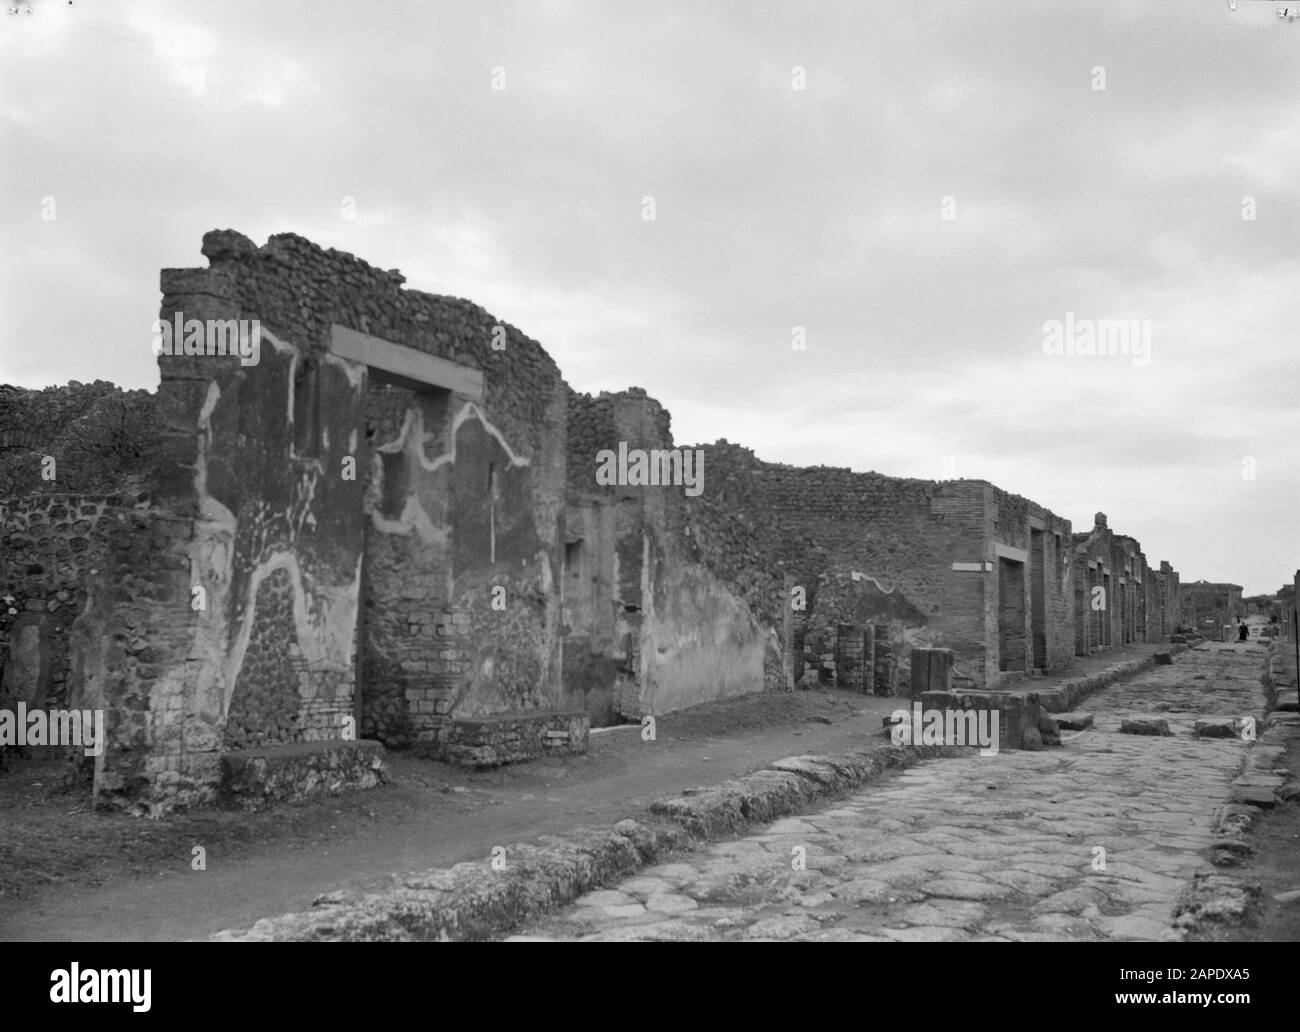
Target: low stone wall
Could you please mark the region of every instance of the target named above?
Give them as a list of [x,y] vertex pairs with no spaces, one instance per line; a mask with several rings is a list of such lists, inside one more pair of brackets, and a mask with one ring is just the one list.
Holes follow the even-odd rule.
[[587,750],[591,718],[585,713],[573,712],[512,713],[474,718],[455,718],[443,727],[436,740],[419,746],[421,753],[462,767],[485,768],[533,759],[550,754],[581,754]]
[[[1069,680],[1050,689],[1037,691],[1043,709],[1050,713],[1067,712],[1073,710],[1078,703],[1088,696],[1116,682],[1150,670],[1156,665],[1156,656],[1152,655],[1112,665],[1097,673]],[[1187,649],[1184,645],[1174,644],[1163,650],[1172,656]]]
[[345,790],[377,787],[385,780],[384,746],[376,741],[364,740],[307,742],[228,752],[221,757],[220,795],[223,802],[249,809],[258,809],[278,803],[321,794],[337,795]]
[[[1004,690],[1000,691],[943,690],[923,691],[919,697],[923,710],[991,709],[999,712],[999,747],[1004,749],[1041,748],[1043,727],[1051,728],[1051,714],[1069,712],[1086,697],[1112,684],[1152,669],[1156,664],[1156,653],[1144,657],[1115,664],[1093,674],[1065,681],[1047,689]],[[1165,651],[1171,655],[1185,650],[1186,646],[1172,645]],[[1037,736],[1025,736],[1030,731],[1038,732]],[[943,650],[925,650],[930,654]]]

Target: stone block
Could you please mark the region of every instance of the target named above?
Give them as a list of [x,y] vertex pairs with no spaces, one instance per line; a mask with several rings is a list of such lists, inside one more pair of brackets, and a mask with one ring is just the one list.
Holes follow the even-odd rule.
[[962,691],[958,692],[925,692],[920,699],[923,710],[940,710],[985,709],[999,712],[999,749],[1024,749],[1025,733],[1033,729],[1036,748],[1042,748],[1041,736],[1037,730],[1039,720],[1043,712],[1036,693]]
[[1210,719],[1197,720],[1194,725],[1193,733],[1196,737],[1209,738],[1235,738],[1239,733],[1236,720],[1231,718]]
[[1128,719],[1122,720],[1120,729],[1121,733],[1137,735],[1156,736],[1170,736],[1172,733],[1169,728],[1167,720],[1163,719],[1153,718],[1149,719]]
[[1063,713],[1054,713],[1054,718],[1060,729],[1066,731],[1083,731],[1093,726],[1094,718],[1092,713],[1084,712],[1067,712]]
[[1264,787],[1244,785],[1240,786],[1233,786],[1230,797],[1231,802],[1264,808],[1272,808],[1277,801],[1273,790]]
[[580,754],[587,750],[591,720],[585,712],[528,711],[473,718],[454,718],[443,727],[435,740],[421,753],[460,766],[481,769],[534,759],[546,754]]
[[230,751],[220,756],[220,797],[245,809],[259,809],[281,802],[323,794],[337,795],[344,790],[375,787],[385,779],[384,748],[379,742],[367,740],[334,740]]

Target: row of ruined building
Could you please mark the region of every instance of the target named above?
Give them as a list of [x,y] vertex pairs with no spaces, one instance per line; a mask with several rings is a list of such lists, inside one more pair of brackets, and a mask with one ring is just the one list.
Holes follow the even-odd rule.
[[[450,760],[490,764],[541,748],[579,748],[587,729],[729,697],[820,683],[888,694],[907,679],[911,648],[951,648],[962,683],[992,689],[1115,645],[1168,639],[1178,623],[1179,577],[1167,562],[1150,565],[1137,540],[1110,530],[1102,513],[1084,533],[1043,506],[979,480],[928,481],[768,463],[724,440],[676,454],[666,409],[639,389],[594,397],[573,391],[542,346],[469,302],[403,289],[403,277],[287,233],[258,246],[234,231],[212,231],[202,241],[209,268],[162,270],[163,322],[257,321],[261,349],[256,363],[217,354],[163,354],[147,477],[112,496],[45,493],[0,499],[0,654],[5,702],[104,710],[108,741],[93,763],[96,801],[164,809],[215,800],[246,758],[325,751],[352,740],[418,747]],[[608,475],[610,454],[650,457],[669,484]],[[677,478],[682,457],[696,477],[694,489]]]

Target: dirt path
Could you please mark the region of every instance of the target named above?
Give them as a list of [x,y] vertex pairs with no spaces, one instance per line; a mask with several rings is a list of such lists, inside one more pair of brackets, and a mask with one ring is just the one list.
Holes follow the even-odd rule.
[[[390,755],[392,783],[372,791],[278,807],[265,814],[210,809],[153,822],[89,810],[82,790],[73,794],[56,787],[61,771],[50,764],[29,764],[0,781],[0,940],[173,940],[203,937],[225,928],[246,926],[265,916],[306,909],[323,892],[380,887],[396,872],[441,867],[490,855],[492,848],[588,824],[609,824],[643,811],[654,799],[740,775],[792,754],[843,751],[886,742],[879,734],[883,717],[906,702],[833,690],[747,697],[659,717],[656,742],[644,742],[636,727],[595,734],[587,756],[543,761],[476,774],[398,754]],[[1152,651],[1144,645],[1078,661],[1059,676],[1076,676]],[[191,870],[192,848],[198,844],[206,850],[206,871]]]
[[[744,773],[791,753],[860,747],[897,701],[838,692],[814,692],[763,697],[659,719],[656,742],[644,742],[637,727],[594,734],[588,755],[474,774],[399,755],[392,757],[393,784],[337,799],[283,807],[271,814],[212,813],[152,823],[88,811],[48,795],[46,806],[23,808],[25,822],[52,822],[27,861],[39,878],[41,857],[57,858],[58,838],[100,833],[107,838],[98,865],[53,877],[53,883],[33,891],[27,884],[0,903],[0,938],[28,940],[173,940],[200,937],[271,914],[307,908],[323,892],[380,885],[395,871],[436,867],[490,855],[490,848],[589,823],[612,823],[648,806],[655,798]],[[206,871],[191,871],[192,845],[206,848]],[[19,830],[14,807],[3,808],[7,839]],[[53,772],[48,763],[27,773],[45,788]],[[145,855],[132,861],[124,854],[134,846]],[[87,885],[103,876],[108,884]]]

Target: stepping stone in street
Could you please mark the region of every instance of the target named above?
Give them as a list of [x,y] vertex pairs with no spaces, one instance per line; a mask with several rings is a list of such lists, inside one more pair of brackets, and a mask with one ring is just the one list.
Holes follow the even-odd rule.
[[1236,778],[1232,783],[1233,786],[1246,786],[1267,788],[1271,791],[1275,792],[1283,786],[1286,780],[1282,775],[1259,771],[1250,771]]
[[1126,719],[1121,721],[1120,732],[1128,734],[1152,736],[1168,736],[1172,734],[1169,728],[1168,720],[1156,718],[1154,719]]
[[1154,655],[1154,660],[1156,665],[1171,665],[1173,661],[1171,653],[1167,652],[1156,652]]
[[1212,718],[1195,721],[1193,732],[1194,736],[1204,738],[1232,738],[1237,736],[1239,732],[1236,718]]
[[1093,714],[1089,712],[1077,712],[1057,713],[1052,715],[1061,730],[1066,731],[1080,731],[1085,730],[1093,726]]
[[1242,803],[1263,808],[1270,808],[1275,805],[1276,799],[1273,790],[1256,786],[1245,785],[1241,786],[1234,785],[1230,798],[1231,802]]

